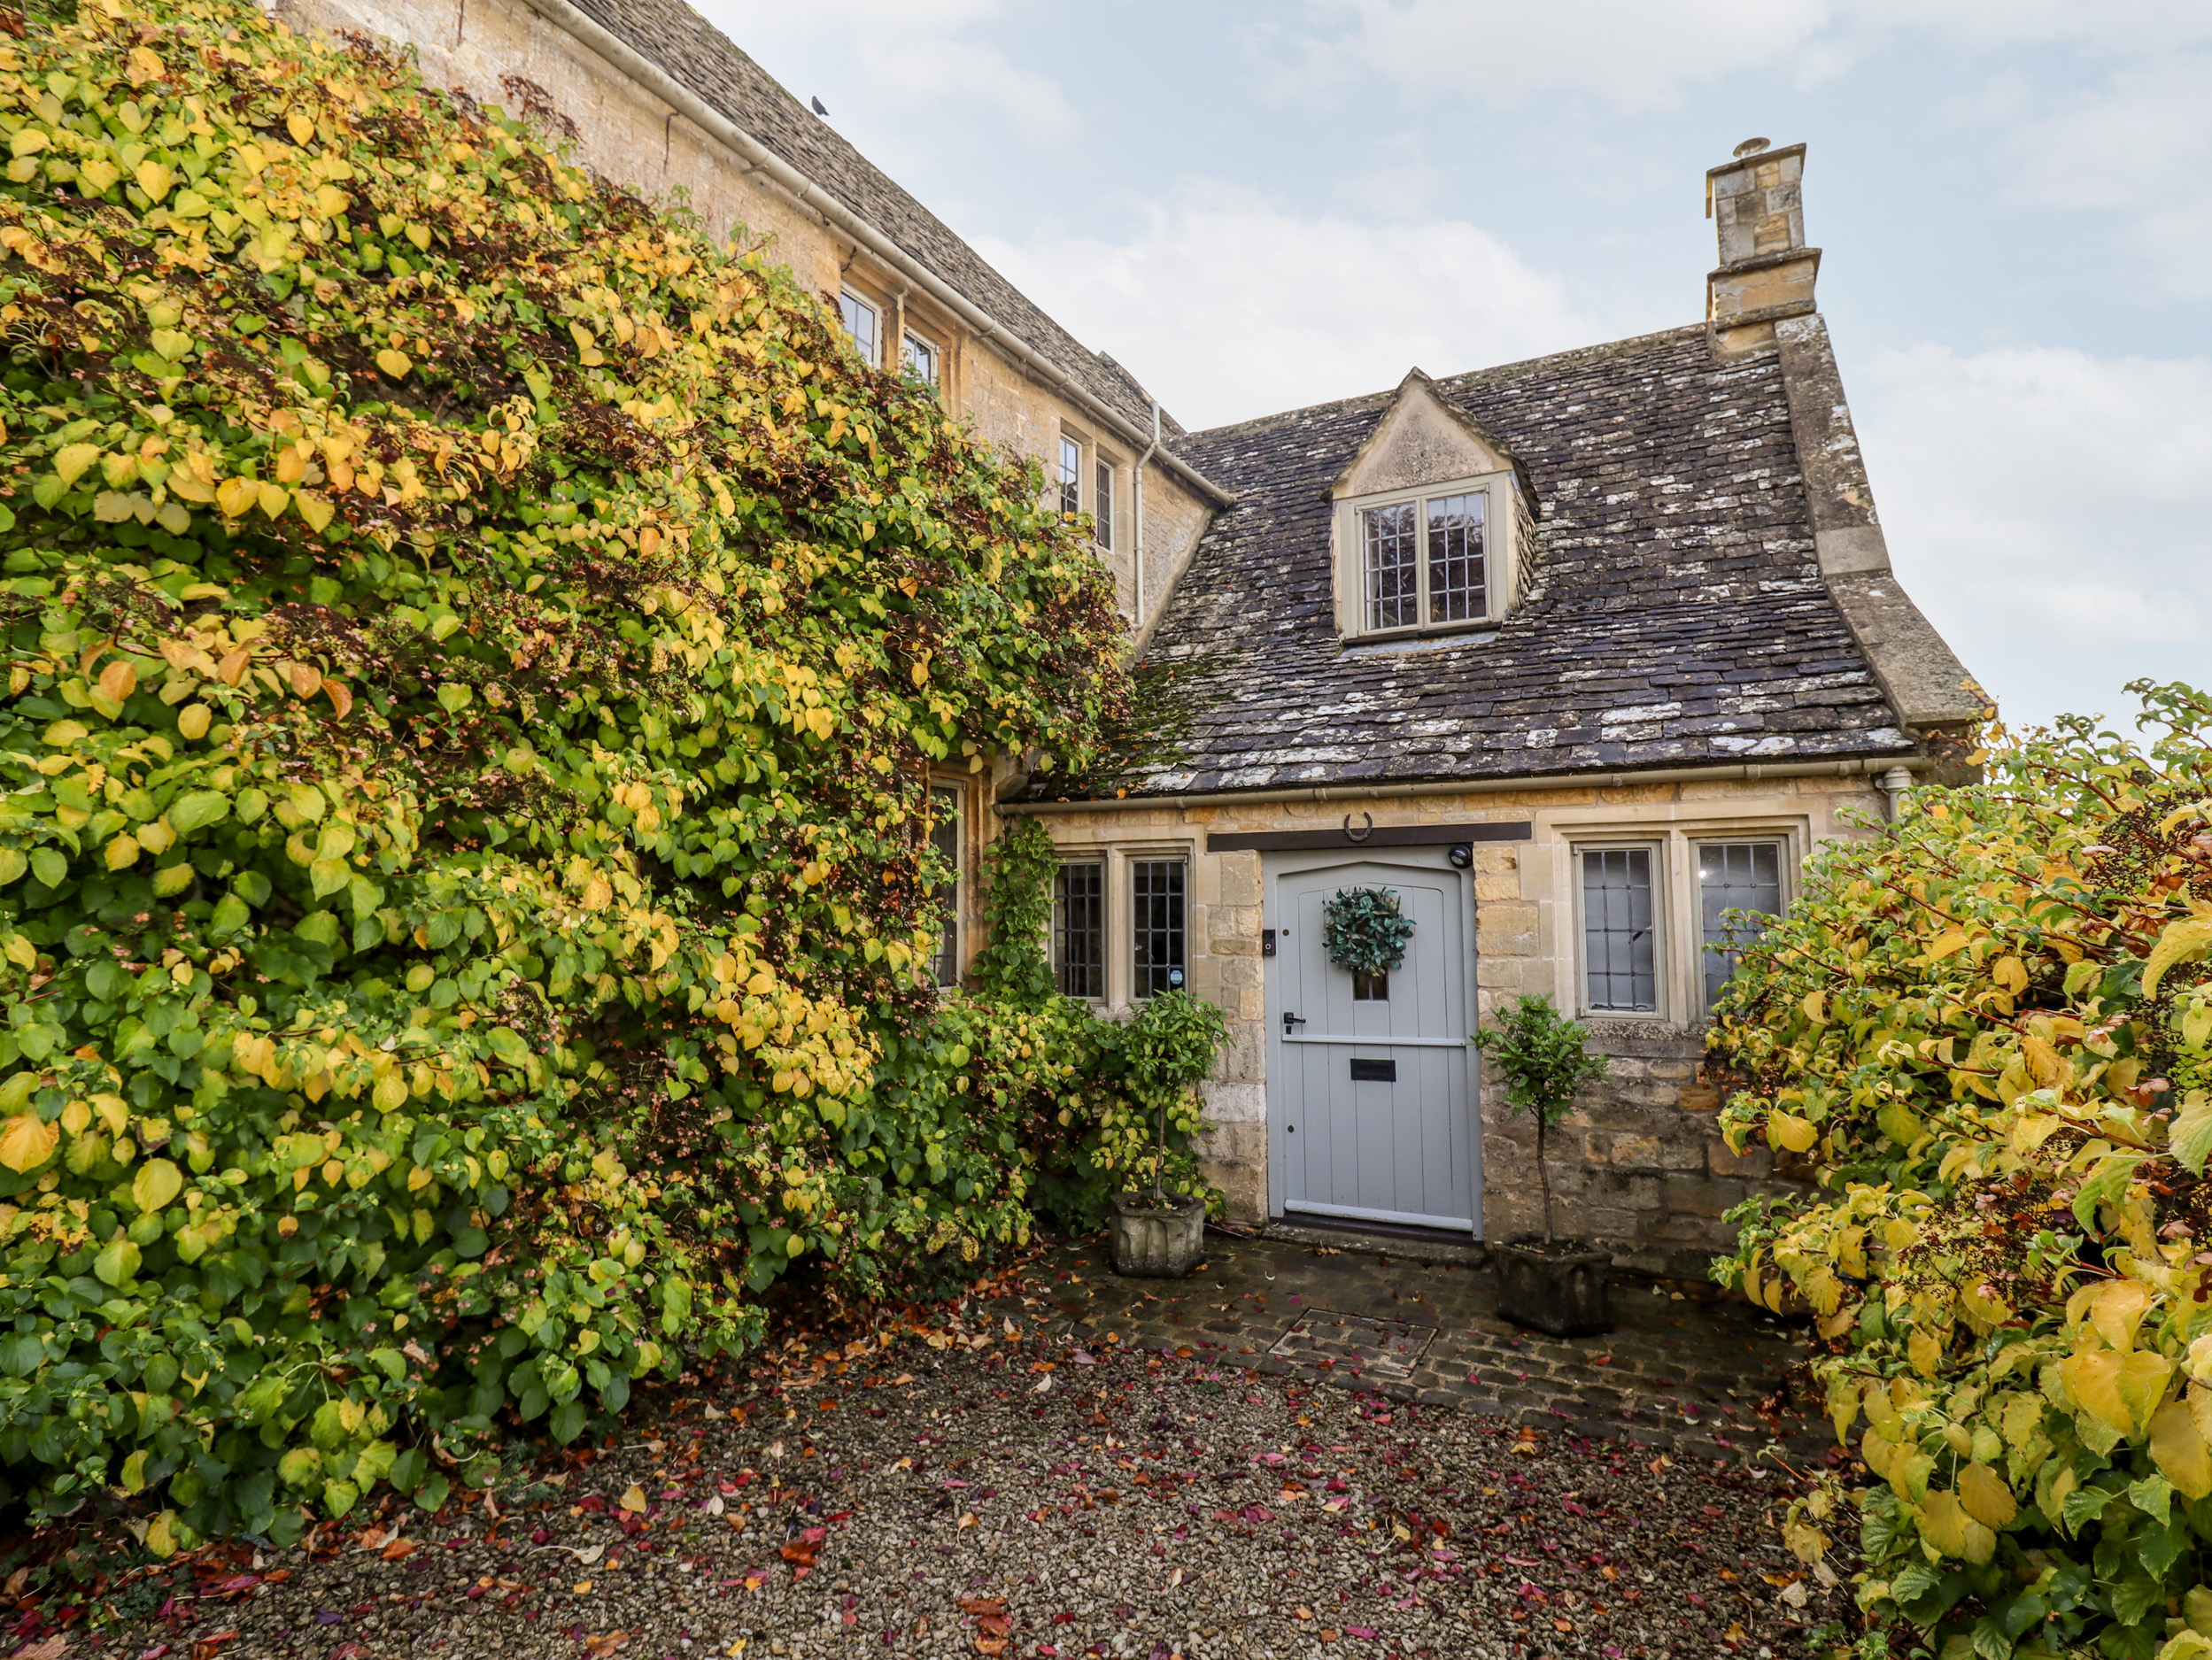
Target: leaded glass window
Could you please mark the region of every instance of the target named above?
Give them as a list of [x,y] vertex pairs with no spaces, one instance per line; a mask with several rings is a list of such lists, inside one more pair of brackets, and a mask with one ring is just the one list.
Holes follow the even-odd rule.
[[1586,1001],[1590,1010],[1646,1013],[1657,1011],[1653,851],[1647,847],[1587,848],[1581,851]]
[[1053,894],[1052,929],[1052,959],[1057,988],[1064,996],[1098,1000],[1105,995],[1104,929],[1105,892],[1103,864],[1096,860],[1063,863],[1056,872]]
[[1713,1004],[1733,973],[1738,959],[1736,947],[1758,934],[1759,923],[1728,920],[1729,911],[1753,913],[1771,918],[1782,911],[1782,847],[1778,842],[1707,843],[1698,845],[1705,991],[1707,1007]]
[[1133,997],[1148,998],[1183,985],[1185,969],[1186,917],[1185,890],[1186,865],[1182,860],[1132,861],[1130,865],[1133,933]]
[[1488,614],[1484,530],[1485,492],[1476,492],[1428,500],[1425,505],[1427,534],[1428,621],[1434,623],[1483,619]]
[[1362,515],[1364,525],[1366,626],[1373,631],[1414,625],[1419,621],[1419,562],[1417,525],[1418,504],[1407,502],[1366,510]]

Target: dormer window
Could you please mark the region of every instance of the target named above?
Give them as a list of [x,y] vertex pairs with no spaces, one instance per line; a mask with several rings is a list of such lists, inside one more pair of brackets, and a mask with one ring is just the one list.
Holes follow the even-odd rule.
[[1526,484],[1513,459],[1416,371],[1334,488],[1340,631],[1349,638],[1426,634],[1482,627],[1501,621],[1515,594],[1528,513]]
[[1365,632],[1383,632],[1412,627],[1485,621],[1489,615],[1484,535],[1489,499],[1487,490],[1478,490],[1396,502],[1360,510],[1365,560]]

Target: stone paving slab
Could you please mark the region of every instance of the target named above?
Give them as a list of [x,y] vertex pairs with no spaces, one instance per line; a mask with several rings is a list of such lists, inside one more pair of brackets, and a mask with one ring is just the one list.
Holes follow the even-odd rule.
[[1209,1234],[1207,1260],[1185,1281],[1124,1278],[1112,1273],[1105,1239],[1060,1248],[1033,1269],[1066,1336],[1077,1340],[1218,1356],[1230,1363],[1600,1439],[1633,1441],[1667,1453],[1708,1458],[1753,1458],[1775,1451],[1798,1465],[1826,1459],[1835,1440],[1797,1369],[1807,1355],[1805,1330],[1725,1295],[1693,1295],[1664,1283],[1617,1275],[1613,1291],[1618,1328],[1602,1336],[1562,1340],[1514,1326],[1498,1316],[1491,1273],[1465,1262],[1423,1262],[1367,1246]]

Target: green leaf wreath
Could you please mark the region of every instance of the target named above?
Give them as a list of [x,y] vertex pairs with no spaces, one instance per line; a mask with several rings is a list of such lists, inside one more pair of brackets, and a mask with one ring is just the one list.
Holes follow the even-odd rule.
[[1324,905],[1325,946],[1332,963],[1354,974],[1379,974],[1396,970],[1404,961],[1407,945],[1414,930],[1414,923],[1401,913],[1397,893],[1390,889],[1357,888],[1338,890]]

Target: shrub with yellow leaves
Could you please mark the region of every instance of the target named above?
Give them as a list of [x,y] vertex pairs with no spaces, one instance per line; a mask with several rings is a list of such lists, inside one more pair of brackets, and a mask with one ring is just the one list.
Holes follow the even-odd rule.
[[1082,768],[1125,693],[1110,589],[1084,537],[1042,507],[1043,478],[986,450],[919,384],[860,364],[828,311],[769,258],[584,174],[520,124],[426,89],[404,61],[295,37],[246,0],[92,0],[0,45],[0,115],[12,147],[0,205],[0,616],[9,647],[0,733],[0,1496],[51,1515],[107,1486],[166,1496],[147,1534],[157,1550],[237,1525],[289,1538],[309,1504],[341,1515],[382,1479],[435,1506],[453,1479],[488,1480],[504,1432],[574,1439],[646,1375],[752,1340],[762,1289],[795,1267],[855,1297],[932,1251],[960,1262],[1026,1233],[1040,1146],[1025,1127],[1075,1072],[1021,1035],[1033,1013],[939,997],[925,977],[939,926],[926,776],[1029,749]]
[[1791,1509],[1787,1537],[1803,1558],[1820,1561],[1845,1515],[1858,1517],[1868,1650],[1926,1642],[1946,1660],[2096,1651],[2117,1660],[2185,1660],[2212,1648],[2212,699],[2188,688],[2139,683],[2147,746],[2070,719],[1999,752],[1986,785],[1915,791],[1885,834],[1821,854],[1797,905],[1744,954],[1709,1041],[1738,1085],[1724,1113],[1731,1146],[1759,1138],[1811,1160],[1819,1185],[1803,1202],[1745,1208],[1738,1251],[1715,1271],[1774,1309],[1792,1294],[1809,1304],[1826,1348],[1814,1363],[1839,1439],[1852,1440],[1873,1486],[1827,1479]]

